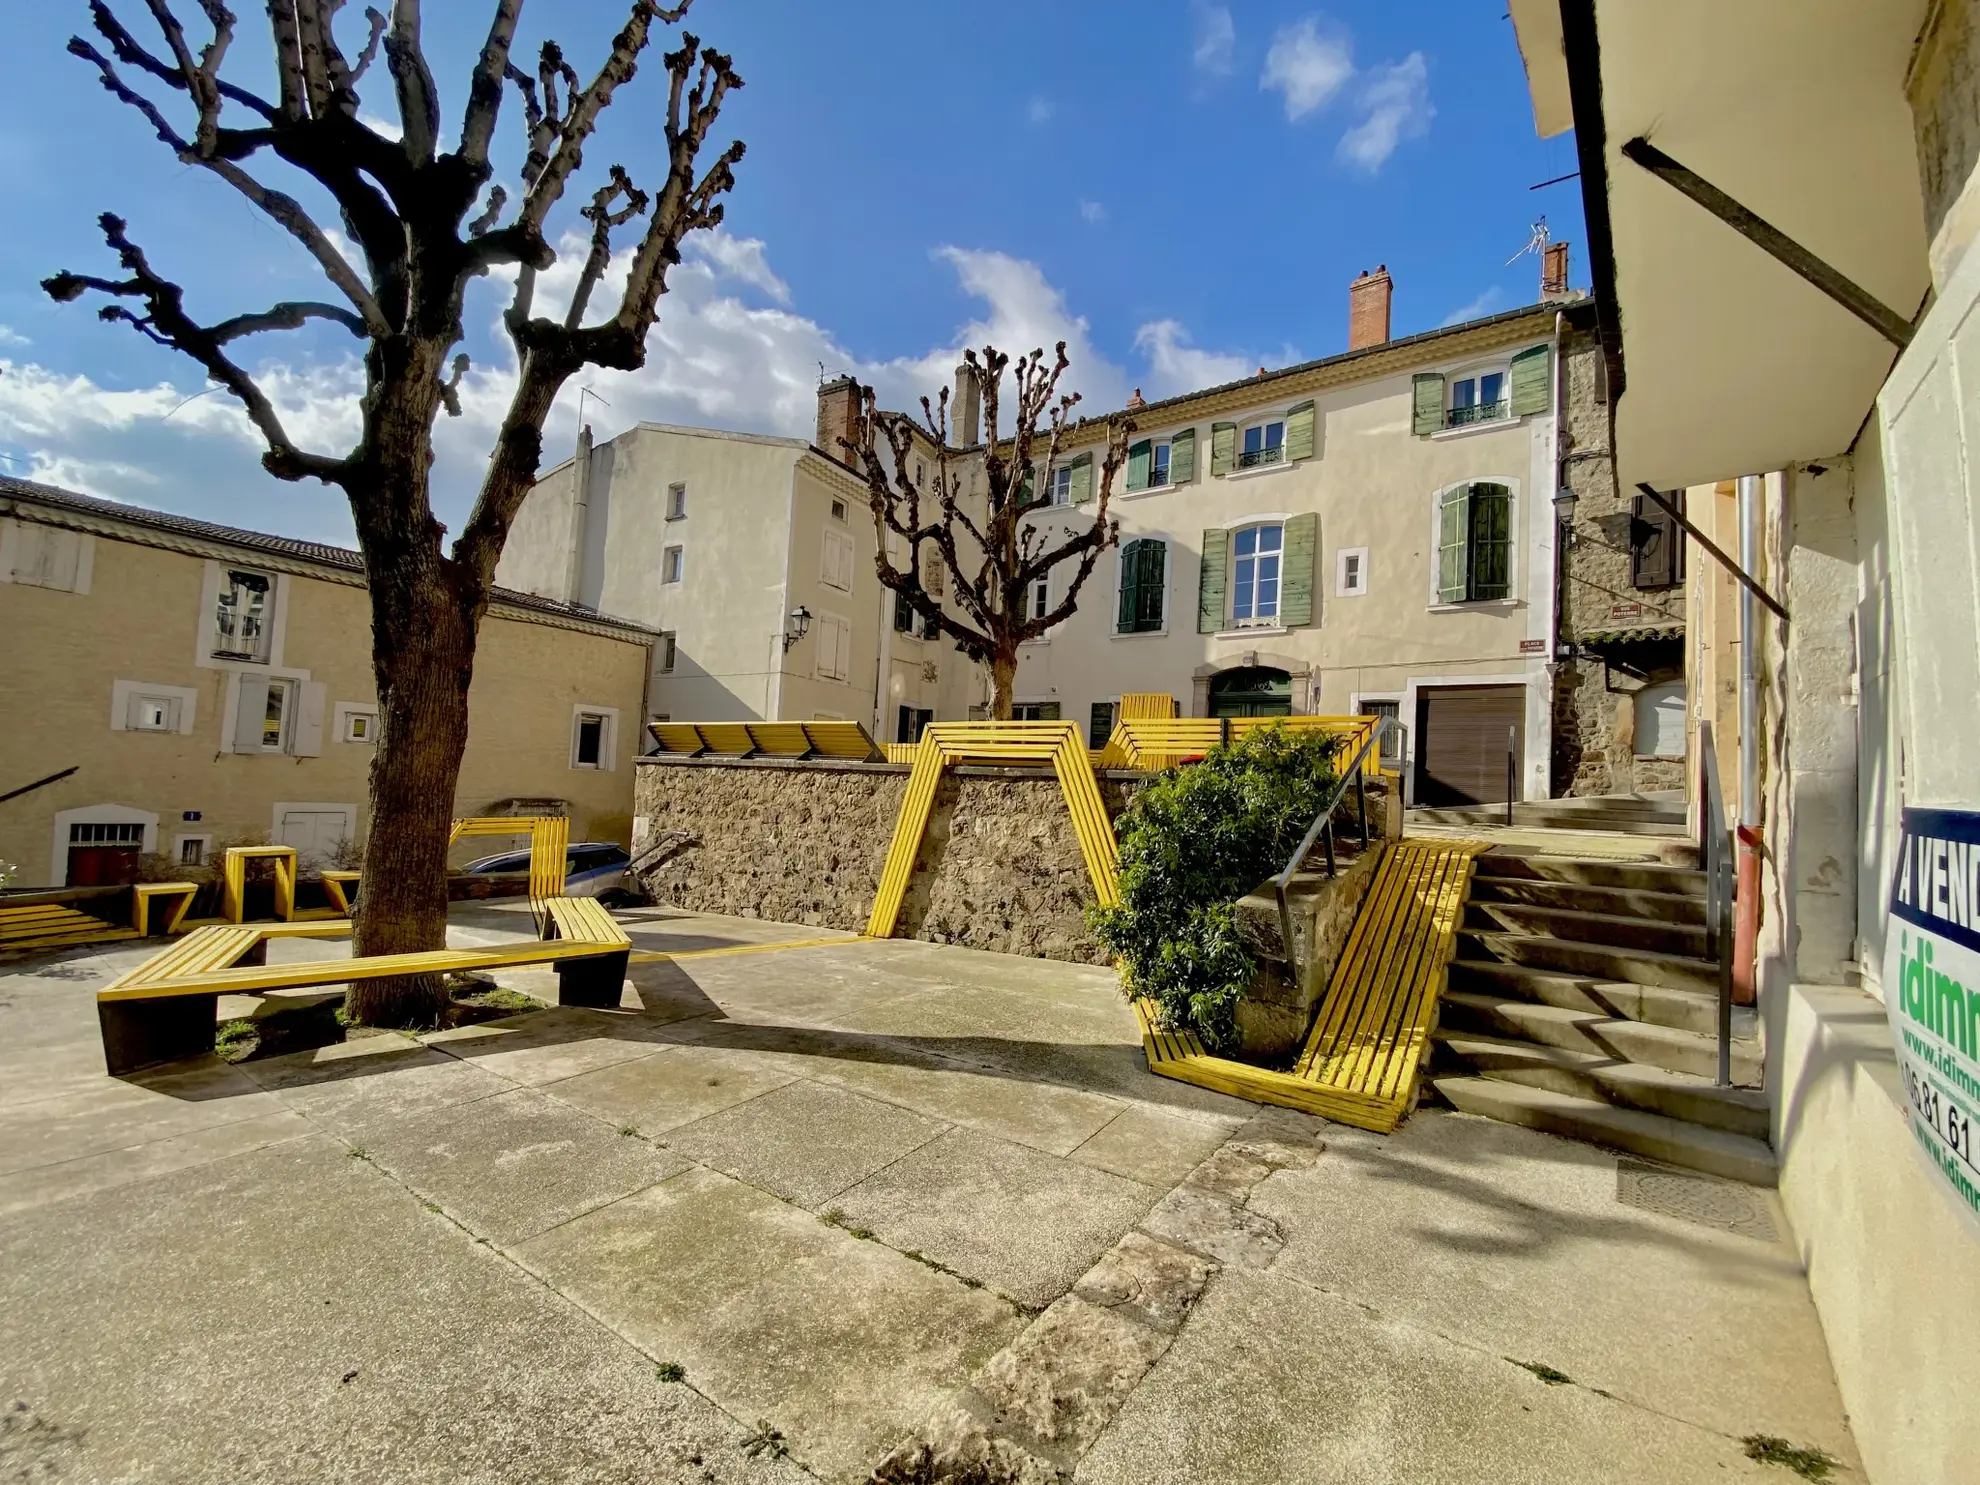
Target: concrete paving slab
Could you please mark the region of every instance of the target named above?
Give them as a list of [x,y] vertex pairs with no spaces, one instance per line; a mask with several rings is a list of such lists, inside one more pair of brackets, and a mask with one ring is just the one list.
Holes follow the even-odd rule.
[[682,1154],[804,1206],[818,1209],[853,1185],[943,1132],[950,1126],[915,1113],[841,1090],[799,1081],[670,1132],[663,1138],[666,1145]]
[[121,1149],[101,1151],[0,1176],[0,1215],[116,1186],[318,1133],[315,1126],[298,1114],[286,1111],[198,1129],[184,1134],[149,1140]]
[[23,1479],[233,1485],[252,1480],[310,1485],[412,1485],[451,1480],[486,1485],[639,1485],[712,1481],[794,1485],[805,1477],[791,1462],[742,1452],[746,1429],[684,1385],[657,1382],[654,1360],[420,1203],[395,1182],[325,1138],[313,1137],[0,1218],[0,1397],[27,1405],[20,1430],[35,1450],[3,1461]]
[[697,1168],[518,1247],[517,1259],[648,1352],[683,1364],[690,1383],[738,1418],[766,1419],[784,1434],[798,1459],[827,1479],[858,1482],[946,1391],[960,1384],[1024,1325],[1024,1317],[1002,1301],[875,1243],[861,1240],[755,1188]]
[[872,1229],[883,1242],[904,1251],[916,1251],[1027,1305],[1045,1306],[1065,1291],[1152,1206],[1161,1193],[1137,1182],[1060,1159],[969,1129],[941,1135],[839,1196],[835,1203],[850,1223]]
[[1214,1480],[1266,1485],[1695,1485],[1702,1480],[1781,1483],[1780,1470],[1746,1461],[1737,1440],[1569,1385],[1551,1386],[1493,1354],[1272,1275],[1228,1271],[1213,1282],[1176,1341],[1083,1459],[1075,1477],[1083,1485],[1195,1485]]
[[7,1138],[0,1141],[0,1174],[24,1170],[281,1111],[281,1104],[232,1066],[212,1057],[114,1079],[99,1071],[93,1082],[78,1091],[15,1106],[6,1111]]
[[1247,1122],[1241,1115],[1184,1114],[1138,1104],[1125,1105],[1115,1117],[1069,1153],[1069,1159],[1164,1191],[1177,1183]]
[[1648,1409],[1735,1436],[1764,1431],[1854,1458],[1820,1327],[1793,1249],[1625,1206],[1616,1200],[1616,1157],[1610,1152],[1473,1116],[1424,1111],[1387,1139],[1342,1127],[1329,1132],[1329,1154],[1308,1170],[1283,1174],[1255,1192],[1250,1209],[1277,1221],[1289,1240],[1273,1271],[1492,1352],[1543,1364]]
[[364,1156],[482,1236],[504,1244],[520,1241],[680,1172],[689,1162],[533,1090],[520,1089],[436,1114],[422,1110],[368,1124],[362,1135]]
[[426,1044],[518,1084],[534,1087],[648,1055],[663,1043],[643,1017],[626,1013],[569,1007],[556,1007],[434,1033],[420,1038]]
[[633,1060],[546,1085],[543,1092],[616,1125],[633,1127],[646,1136],[660,1135],[793,1082],[796,1075],[751,1053],[702,1044],[678,1044]]
[[275,1095],[281,1106],[301,1112],[335,1134],[354,1136],[371,1123],[434,1112],[504,1093],[516,1086],[508,1080],[397,1033],[377,1033],[286,1056],[239,1064],[242,1072]]

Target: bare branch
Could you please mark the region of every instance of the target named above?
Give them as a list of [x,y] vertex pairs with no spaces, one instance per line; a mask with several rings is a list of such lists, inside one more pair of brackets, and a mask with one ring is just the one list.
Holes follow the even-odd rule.
[[[347,93],[360,81],[375,60],[387,25],[387,18],[374,7],[367,7],[365,13],[369,29],[367,40],[358,57],[343,82],[343,90]],[[354,104],[357,98],[352,93],[351,100]]]
[[279,116],[293,123],[308,117],[308,96],[303,71],[301,42],[294,0],[266,0],[270,19],[278,80]]
[[440,383],[440,399],[449,416],[459,417],[463,414],[459,396],[459,387],[470,366],[470,357],[464,352],[456,355],[452,363],[451,376]]
[[501,105],[505,77],[510,71],[509,57],[523,0],[499,0],[470,84],[469,96],[461,133],[460,156],[473,168],[485,170]]
[[128,238],[126,222],[107,212],[98,220],[106,241],[116,252],[129,278],[114,281],[63,272],[43,281],[43,289],[59,302],[71,301],[87,290],[143,301],[142,315],[117,303],[100,310],[101,318],[128,322],[157,343],[173,348],[199,362],[212,380],[227,388],[241,403],[268,446],[262,464],[275,477],[291,480],[312,477],[335,482],[347,471],[348,461],[310,453],[296,448],[270,402],[252,378],[226,355],[218,330],[199,326],[183,309],[183,289],[153,272],[142,251]]
[[422,50],[420,38],[420,0],[393,0],[391,24],[385,40],[386,57],[397,86],[404,152],[418,166],[433,160],[439,132],[439,107],[436,87]]
[[[575,330],[580,325],[591,294],[609,264],[611,229],[644,212],[648,205],[648,195],[635,187],[622,167],[614,163],[607,184],[597,190],[590,205],[582,209],[581,215],[592,223],[592,238],[590,248],[565,319],[566,328]],[[623,194],[624,206],[613,209],[612,202]]]
[[361,317],[346,308],[313,301],[284,301],[261,313],[240,315],[215,325],[210,333],[215,343],[223,345],[243,336],[267,331],[299,329],[309,319],[324,319],[341,325],[360,340],[366,336],[366,326]]
[[506,191],[498,184],[491,188],[484,211],[468,223],[469,236],[475,238],[483,237],[494,226],[507,202]]

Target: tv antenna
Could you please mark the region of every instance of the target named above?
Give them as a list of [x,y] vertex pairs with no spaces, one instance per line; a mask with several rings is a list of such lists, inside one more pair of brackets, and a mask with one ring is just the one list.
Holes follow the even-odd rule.
[[1551,237],[1546,216],[1542,215],[1530,228],[1531,236],[1526,244],[1506,261],[1506,266],[1510,266],[1521,257],[1530,254],[1543,255]]

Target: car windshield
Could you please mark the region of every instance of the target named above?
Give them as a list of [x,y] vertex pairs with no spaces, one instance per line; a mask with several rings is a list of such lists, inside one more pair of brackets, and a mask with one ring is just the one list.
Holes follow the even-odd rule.
[[521,852],[488,857],[470,863],[465,869],[469,874],[484,874],[523,871],[528,871],[530,860],[528,852]]

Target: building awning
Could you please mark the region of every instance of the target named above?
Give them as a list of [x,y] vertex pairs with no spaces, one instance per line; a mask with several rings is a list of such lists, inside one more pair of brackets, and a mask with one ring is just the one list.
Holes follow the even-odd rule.
[[1578,641],[1584,648],[1611,649],[1633,644],[1664,643],[1681,640],[1686,632],[1682,624],[1667,625],[1593,631],[1580,635]]
[[1593,269],[1614,396],[1616,469],[1621,487],[1680,488],[1835,455],[1849,448],[1899,350],[1890,338],[1647,166],[1625,156],[1624,147],[1640,138],[1759,218],[1904,321],[1912,320],[1928,291],[1927,239],[1906,73],[1930,0],[1544,0],[1510,0],[1541,134],[1575,128]]

